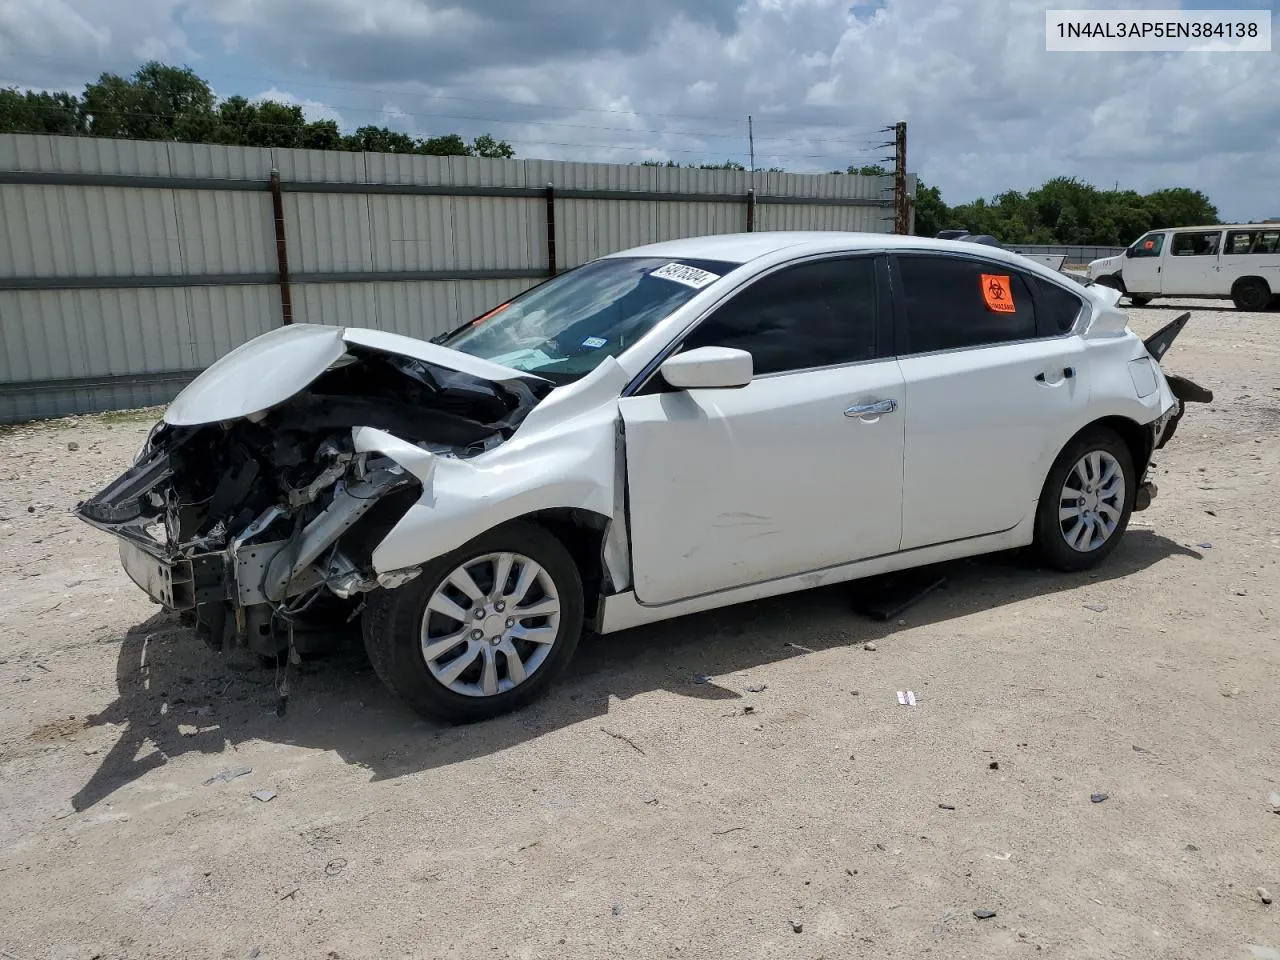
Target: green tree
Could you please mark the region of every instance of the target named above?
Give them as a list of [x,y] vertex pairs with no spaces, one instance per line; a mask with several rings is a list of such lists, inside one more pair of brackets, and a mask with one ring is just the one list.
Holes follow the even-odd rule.
[[63,135],[75,135],[87,132],[87,126],[79,98],[72,94],[61,92],[20,91],[16,89],[0,89],[0,133],[33,133]]
[[932,237],[950,225],[950,212],[942,198],[939,188],[927,185],[924,181],[918,179],[914,206],[915,210],[914,233],[918,236]]
[[445,156],[471,156],[472,152],[461,136],[457,134],[449,134],[420,140],[415,148],[415,152],[426,155]]
[[1151,216],[1151,229],[1219,223],[1218,210],[1200,190],[1181,187],[1158,190],[1145,196],[1146,206]]
[[212,90],[206,82],[187,67],[178,68],[151,61],[141,67],[128,79],[112,74],[103,73],[97,82],[87,85],[82,99],[84,113],[88,116],[88,132],[94,135],[156,140],[178,140],[192,142],[206,142],[214,137],[217,127]]
[[299,146],[307,149],[320,150],[341,150],[343,137],[334,119],[308,122],[301,132]]
[[417,146],[416,142],[407,134],[384,127],[368,125],[359,128],[350,136],[344,139],[344,149],[355,151],[391,153],[414,153]]
[[478,136],[474,139],[470,148],[473,155],[485,158],[495,158],[510,159],[515,157],[515,152],[511,145],[504,141],[498,141],[488,134]]

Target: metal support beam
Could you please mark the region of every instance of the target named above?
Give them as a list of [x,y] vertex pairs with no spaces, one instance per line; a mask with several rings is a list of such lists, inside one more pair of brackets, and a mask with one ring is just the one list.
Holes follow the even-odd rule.
[[555,189],[552,183],[548,183],[545,188],[546,220],[546,244],[548,264],[548,273],[549,277],[555,277],[558,271],[556,241],[556,230]]
[[278,272],[277,280],[281,298],[282,325],[291,325],[293,320],[287,249],[286,230],[282,198],[281,182],[278,170],[273,169],[270,178],[270,190],[272,202]]
[[750,188],[747,192],[746,201],[746,232],[754,232],[755,228],[756,212],[756,194],[754,188]]

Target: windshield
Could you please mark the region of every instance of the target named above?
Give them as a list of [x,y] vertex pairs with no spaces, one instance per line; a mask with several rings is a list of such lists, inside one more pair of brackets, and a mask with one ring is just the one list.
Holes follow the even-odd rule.
[[630,257],[599,259],[552,279],[503,304],[441,339],[442,345],[563,384],[579,378],[594,370],[606,357],[617,356],[700,291],[738,265],[711,260]]

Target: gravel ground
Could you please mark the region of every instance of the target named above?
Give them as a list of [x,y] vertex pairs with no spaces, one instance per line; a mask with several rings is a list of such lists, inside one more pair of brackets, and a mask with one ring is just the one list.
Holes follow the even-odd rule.
[[[1280,516],[1274,505],[1280,446],[1280,314],[1249,314],[1201,303],[1165,364],[1216,390],[1212,407],[1194,406],[1158,462],[1159,496],[1101,571],[1071,577],[1035,571],[1006,556],[948,566],[948,583],[890,625],[852,614],[848,587],[817,590],[590,641],[551,697],[518,715],[463,729],[427,724],[385,695],[358,649],[304,664],[287,717],[275,716],[272,671],[221,661],[155,608],[119,571],[111,539],[72,519],[67,508],[124,469],[155,413],[115,415],[27,426],[0,432],[0,902],[0,958],[847,957],[1280,958],[1280,907],[1263,904],[1259,887],[1280,894],[1279,792],[1277,599]],[[1133,311],[1135,328],[1148,333],[1175,314],[1171,306]],[[911,689],[917,706],[899,706],[896,691]]]

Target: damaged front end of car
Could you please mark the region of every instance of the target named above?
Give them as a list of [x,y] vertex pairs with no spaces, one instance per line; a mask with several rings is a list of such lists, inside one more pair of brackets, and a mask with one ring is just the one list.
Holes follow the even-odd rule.
[[118,537],[123,569],[156,602],[187,617],[211,646],[222,651],[242,646],[261,655],[277,654],[288,646],[296,625],[338,629],[359,610],[362,595],[379,587],[393,588],[417,575],[418,568],[375,571],[372,559],[375,548],[422,494],[436,457],[467,459],[505,442],[551,386],[548,382],[417,340],[369,331],[296,325],[258,338],[214,364],[179,396],[150,434],[130,469],[75,510],[83,520]]

